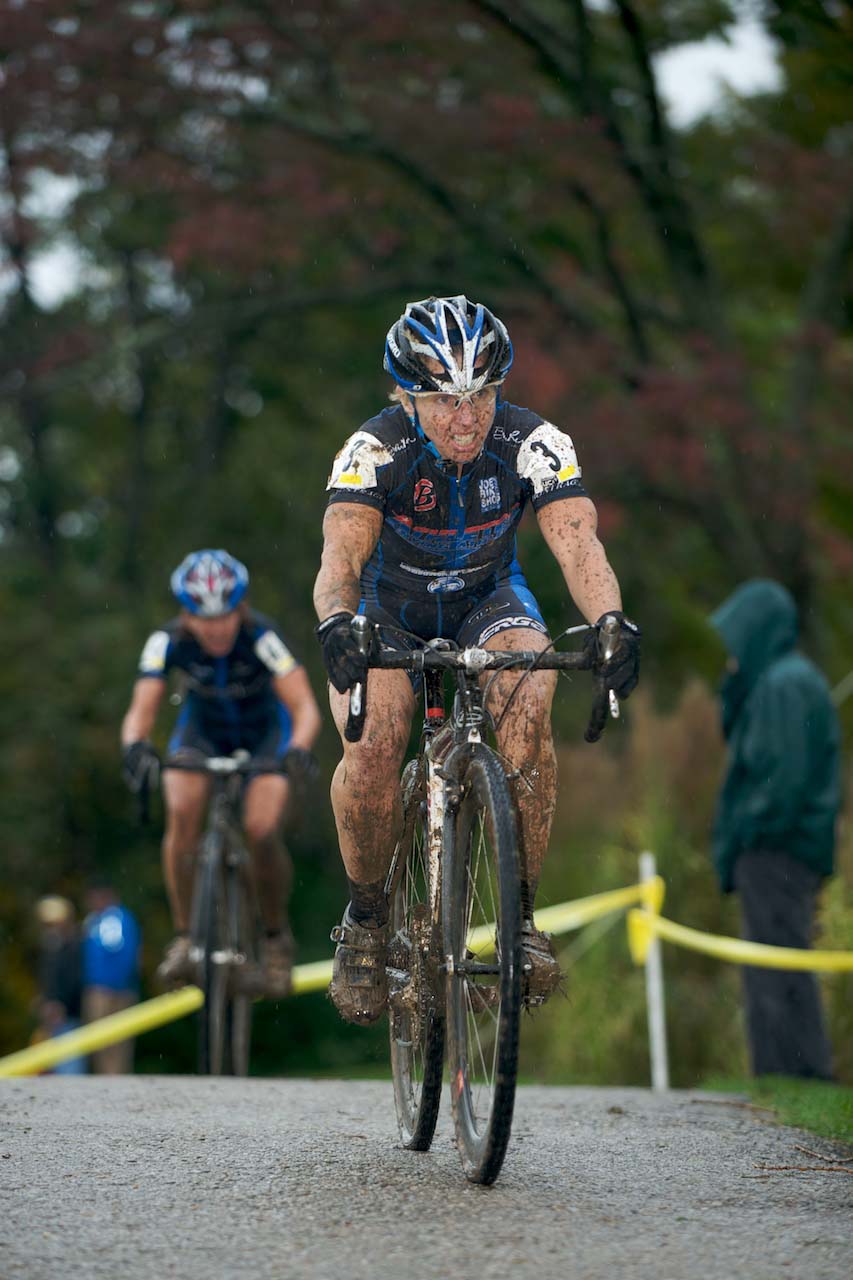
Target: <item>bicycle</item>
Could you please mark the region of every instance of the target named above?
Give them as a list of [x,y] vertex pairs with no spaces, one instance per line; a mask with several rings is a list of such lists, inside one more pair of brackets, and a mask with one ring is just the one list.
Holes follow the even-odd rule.
[[[190,954],[205,1001],[198,1013],[198,1068],[201,1074],[247,1076],[250,1054],[252,1004],[260,991],[260,959],[261,929],[250,859],[243,839],[240,818],[240,804],[247,775],[258,770],[258,764],[245,749],[223,757],[208,757],[199,752],[184,750],[164,763],[166,768],[205,772],[213,781],[207,823],[195,871],[191,913]],[[282,772],[273,761],[264,772]]]
[[[463,1168],[470,1181],[488,1185],[498,1177],[509,1142],[516,1087],[520,1015],[523,1007],[521,942],[522,922],[516,809],[503,761],[485,741],[490,720],[481,679],[487,672],[542,669],[588,669],[594,664],[591,652],[503,652],[473,648],[461,651],[449,641],[433,640],[422,649],[379,650],[375,627],[358,615],[350,625],[370,668],[405,670],[423,677],[424,718],[418,752],[402,771],[403,827],[385,885],[392,917],[387,966],[390,1049],[396,1111],[402,1143],[409,1150],[426,1151],[432,1143],[439,1110],[446,1047],[454,1128]],[[609,715],[618,716],[618,702],[599,677],[586,739],[595,741]],[[345,736],[358,742],[365,722],[367,679],[353,688]],[[598,654],[610,658],[618,622],[602,627]],[[447,672],[456,677],[452,713],[447,717],[444,686]]]

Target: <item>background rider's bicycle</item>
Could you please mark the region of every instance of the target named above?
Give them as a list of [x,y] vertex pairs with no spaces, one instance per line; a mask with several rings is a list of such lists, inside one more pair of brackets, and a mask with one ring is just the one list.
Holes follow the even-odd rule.
[[[248,1075],[250,1052],[252,1004],[260,993],[260,952],[262,932],[250,862],[241,829],[241,801],[247,775],[258,771],[258,765],[245,750],[221,758],[186,750],[166,761],[165,767],[207,773],[213,781],[207,824],[195,870],[191,918],[191,957],[205,1000],[198,1014],[198,1070],[205,1074]],[[271,762],[264,772],[281,771]]]
[[[437,1122],[446,1045],[454,1126],[464,1171],[471,1181],[490,1184],[500,1171],[509,1140],[516,1086],[520,1013],[523,1006],[522,925],[517,813],[504,762],[485,740],[489,733],[488,674],[511,670],[590,668],[590,652],[501,652],[478,649],[462,650],[440,639],[419,650],[377,651],[368,621],[358,616],[351,624],[371,667],[402,670],[424,676],[424,722],[419,750],[402,772],[404,827],[387,880],[392,926],[388,957],[390,1045],[396,1108],[403,1145],[417,1151],[429,1149]],[[594,740],[617,705],[599,679],[587,737]],[[365,722],[367,681],[352,690],[346,737],[357,742]],[[455,687],[451,715],[445,709],[445,672],[453,675]]]

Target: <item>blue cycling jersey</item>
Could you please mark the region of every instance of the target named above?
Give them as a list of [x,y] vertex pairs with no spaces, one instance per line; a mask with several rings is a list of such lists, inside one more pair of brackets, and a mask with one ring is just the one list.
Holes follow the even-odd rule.
[[299,664],[273,622],[252,609],[238,631],[231,653],[221,658],[210,656],[176,618],[150,635],[141,655],[138,677],[165,679],[172,670],[182,673],[183,706],[169,750],[190,744],[212,752],[226,753],[241,748],[257,753],[262,742],[270,754],[280,754],[286,747],[290,732],[290,717],[271,686],[275,677],[289,674]]
[[337,456],[328,484],[329,503],[360,503],[382,511],[384,519],[379,542],[362,573],[361,586],[366,610],[378,617],[380,609],[423,637],[452,633],[474,608],[499,592],[513,591],[521,604],[514,612],[540,618],[516,558],[516,530],[527,502],[536,510],[555,500],[587,495],[571,438],[534,412],[501,402],[480,455],[459,472],[457,463],[443,461],[434,446],[400,405],[386,409],[354,433]]

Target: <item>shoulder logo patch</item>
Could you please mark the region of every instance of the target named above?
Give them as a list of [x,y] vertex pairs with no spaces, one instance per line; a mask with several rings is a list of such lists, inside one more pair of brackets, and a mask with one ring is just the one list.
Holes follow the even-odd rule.
[[278,635],[271,630],[267,630],[259,637],[254,646],[256,654],[268,669],[276,676],[286,675],[296,667],[296,661],[287,647]]
[[553,491],[564,485],[567,494],[578,489],[581,473],[571,438],[551,423],[542,422],[528,437],[519,450],[517,461],[519,475],[531,485],[534,498]]
[[140,670],[146,673],[154,675],[164,672],[167,652],[169,644],[169,634],[165,631],[156,631],[150,636],[145,645],[140,659]]
[[326,489],[351,489],[374,488],[377,483],[377,468],[388,465],[392,460],[391,453],[376,437],[367,432],[359,431],[352,435],[336,456]]

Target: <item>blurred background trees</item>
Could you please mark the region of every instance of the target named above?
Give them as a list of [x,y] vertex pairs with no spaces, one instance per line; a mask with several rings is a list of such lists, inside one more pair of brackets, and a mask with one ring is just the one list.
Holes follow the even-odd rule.
[[[554,855],[544,887],[554,901],[628,882],[639,847],[656,847],[671,887],[669,913],[689,924],[735,928],[712,880],[704,845],[720,760],[711,696],[689,681],[717,679],[719,658],[704,616],[742,577],[768,573],[788,583],[803,610],[807,646],[836,684],[850,671],[852,532],[850,493],[851,306],[853,34],[849,7],[826,0],[745,4],[711,0],[440,0],[420,10],[383,0],[223,3],[212,0],[0,0],[0,517],[2,852],[0,1050],[20,1045],[28,1030],[27,925],[33,898],[48,889],[75,893],[89,873],[110,871],[147,925],[150,967],[167,930],[154,830],[140,831],[118,777],[116,735],[143,638],[169,614],[168,572],[191,547],[222,544],[249,563],[255,604],[278,618],[321,689],[310,604],[328,466],[348,433],[384,403],[383,334],[409,298],[463,291],[488,303],[508,322],[517,350],[508,396],[551,417],[573,435],[627,603],[646,630],[645,699],[601,749],[577,748],[584,698],[575,687],[556,710],[566,764]],[[662,52],[725,30],[749,6],[779,42],[780,88],[738,99],[686,130],[670,127],[654,67]],[[620,940],[583,978],[584,991],[610,991],[596,1062],[571,1058],[576,1001],[539,1022],[548,1071],[615,1079],[644,1078],[641,1001]],[[736,976],[698,959],[681,965],[674,996],[689,1078],[715,1066],[738,1035]],[[265,1069],[344,1069],[380,1044],[341,1030],[320,1001],[269,1009]],[[292,840],[298,863],[295,918],[305,960],[327,954],[326,933],[344,895],[330,815],[322,803]],[[534,527],[522,529],[522,557],[550,622],[567,626],[574,612]],[[180,1029],[151,1038],[151,1067],[184,1063]],[[840,880],[826,913],[835,946],[853,945]],[[709,1011],[704,1039],[690,1025],[696,982]],[[61,260],[66,286],[49,295],[43,273]],[[338,751],[328,724],[321,747],[327,774]]]

